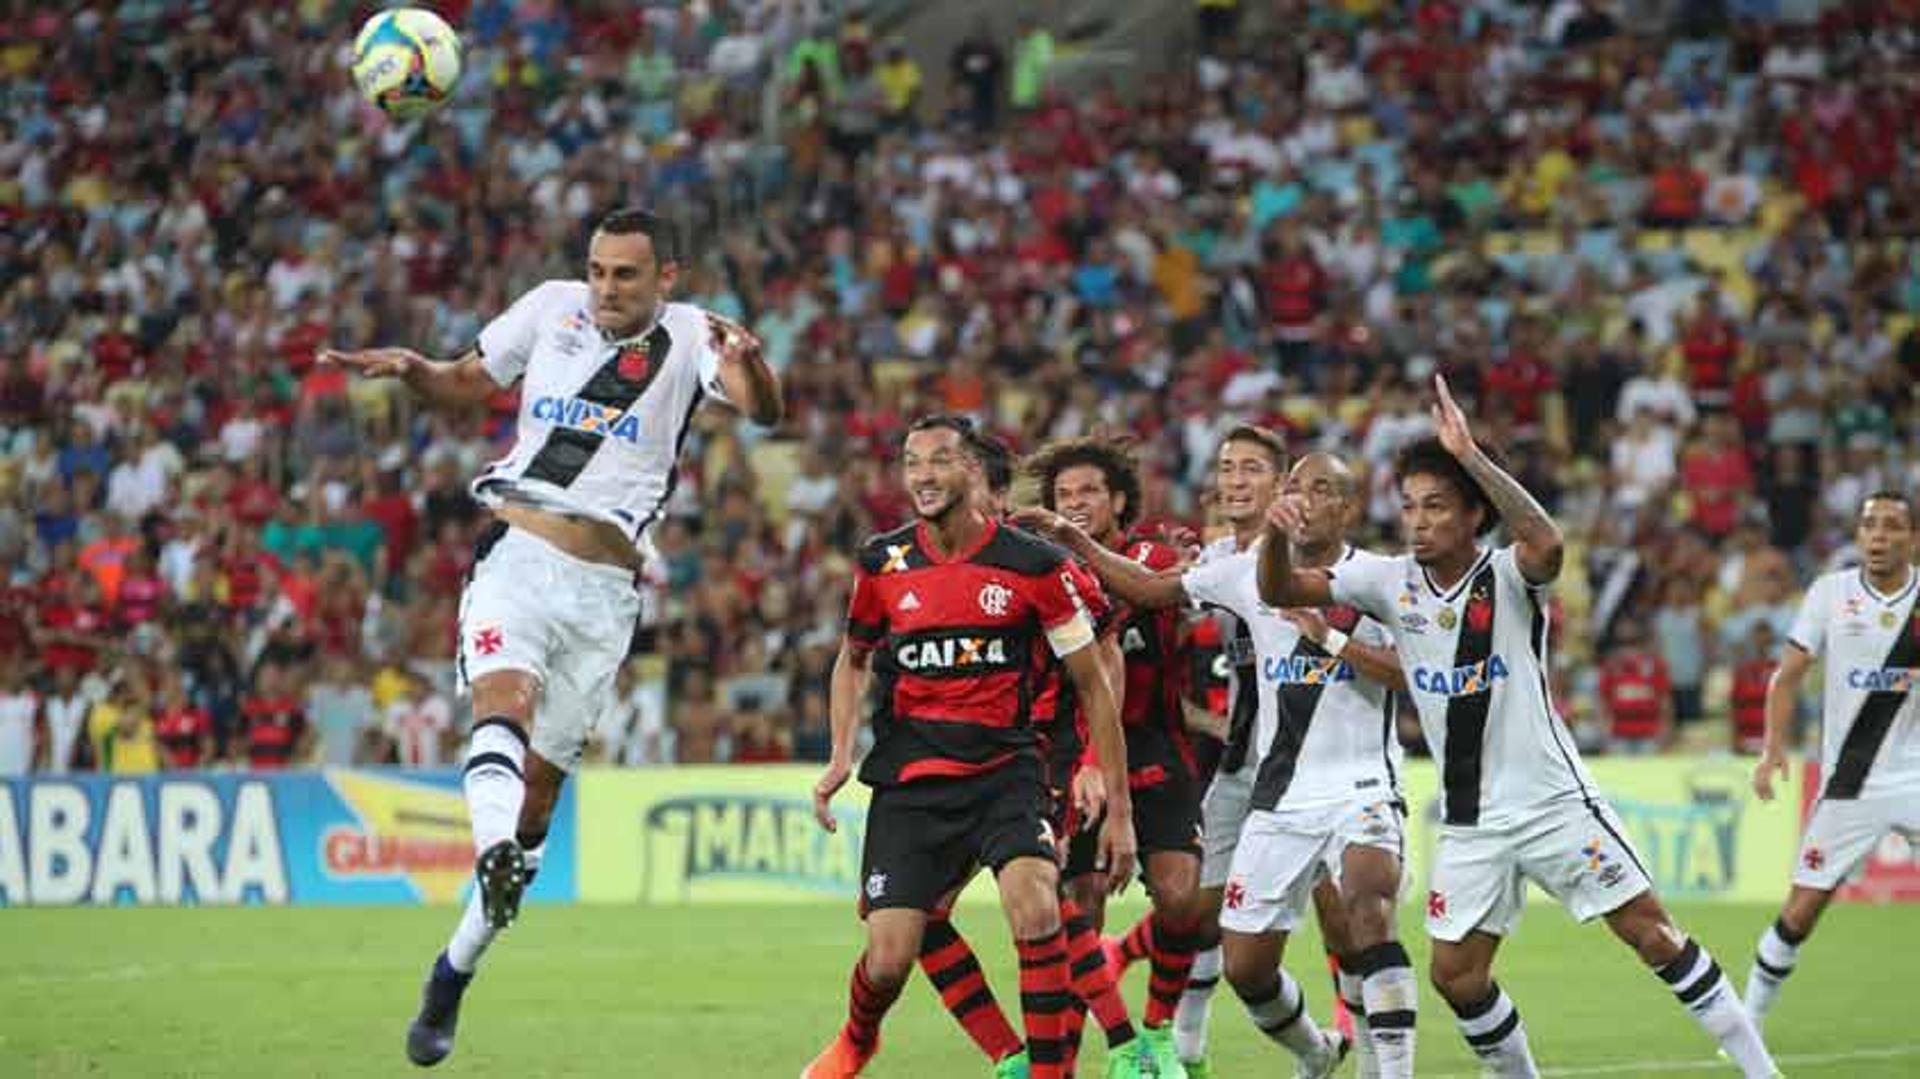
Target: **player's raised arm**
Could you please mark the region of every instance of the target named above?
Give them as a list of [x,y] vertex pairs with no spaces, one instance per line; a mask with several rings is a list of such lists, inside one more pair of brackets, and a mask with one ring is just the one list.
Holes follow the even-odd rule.
[[1143,609],[1160,609],[1185,605],[1187,601],[1180,568],[1155,571],[1105,546],[1057,513],[1040,507],[1028,507],[1016,511],[1011,518],[1014,523],[1062,544],[1086,562],[1107,589],[1124,602]]
[[707,316],[711,345],[717,360],[714,374],[727,400],[733,403],[748,419],[763,426],[773,426],[781,420],[784,410],[781,388],[777,377],[765,360],[762,344],[758,337],[730,319],[708,312]]
[[1814,661],[1814,655],[1790,640],[1783,648],[1779,664],[1768,684],[1764,703],[1765,725],[1763,752],[1753,774],[1753,788],[1762,801],[1771,801],[1775,794],[1774,785],[1776,778],[1785,781],[1789,766],[1786,747],[1787,732],[1791,726],[1797,701],[1805,679]]
[[1301,525],[1305,511],[1295,499],[1284,497],[1275,500],[1268,510],[1258,558],[1256,580],[1260,601],[1270,607],[1325,607],[1334,603],[1329,578],[1322,570],[1297,568],[1292,565],[1291,537]]
[[870,676],[870,650],[856,646],[849,641],[843,641],[831,674],[829,693],[831,749],[828,767],[816,785],[813,796],[816,820],[827,832],[837,832],[837,824],[831,812],[830,801],[851,775],[855,737]]
[[1433,418],[1441,444],[1453,455],[1480,486],[1501,517],[1514,541],[1515,562],[1526,580],[1538,586],[1557,580],[1564,559],[1564,538],[1557,524],[1520,483],[1493,462],[1474,440],[1462,410],[1454,400],[1443,376],[1435,375],[1437,401],[1433,408]]
[[319,361],[349,370],[363,377],[398,379],[412,392],[435,407],[452,408],[477,405],[491,397],[500,387],[484,366],[478,349],[471,349],[452,361],[434,361],[405,348],[377,348],[348,351],[328,349],[320,352]]

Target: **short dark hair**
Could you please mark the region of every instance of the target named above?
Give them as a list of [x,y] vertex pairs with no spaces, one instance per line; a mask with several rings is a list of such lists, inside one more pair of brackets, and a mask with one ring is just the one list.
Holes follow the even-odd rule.
[[680,262],[681,253],[675,229],[668,221],[651,211],[636,207],[622,207],[613,210],[600,219],[593,231],[613,235],[641,234],[649,237],[657,264]]
[[1228,430],[1221,440],[1220,446],[1237,441],[1254,443],[1267,451],[1277,472],[1284,472],[1288,466],[1289,452],[1287,444],[1283,437],[1269,428],[1252,424],[1239,424]]
[[990,493],[1000,495],[1010,490],[1013,480],[1015,455],[1007,443],[998,437],[976,429],[966,440],[975,457],[980,461],[987,488]]
[[1475,535],[1486,535],[1499,525],[1501,517],[1498,510],[1484,490],[1452,453],[1446,449],[1437,437],[1426,437],[1414,441],[1401,448],[1395,463],[1396,483],[1404,483],[1410,476],[1425,475],[1436,478],[1452,487],[1469,508],[1477,505],[1483,512],[1482,519]]
[[1909,528],[1920,528],[1920,510],[1912,496],[1903,491],[1887,488],[1869,494],[1863,498],[1855,516],[1856,521],[1864,514],[1867,504],[1876,501],[1888,501],[1900,503],[1906,508]]
[[944,429],[955,432],[966,445],[969,452],[978,455],[977,426],[971,418],[959,413],[945,412],[926,415],[913,420],[902,436],[903,445],[906,437],[923,431]]
[[1093,467],[1100,470],[1110,493],[1125,497],[1125,507],[1117,517],[1121,530],[1130,529],[1141,513],[1142,487],[1138,469],[1127,443],[1118,439],[1088,436],[1053,443],[1036,452],[1026,463],[1026,471],[1038,480],[1040,501],[1047,510],[1055,510],[1054,485],[1061,473],[1073,467]]

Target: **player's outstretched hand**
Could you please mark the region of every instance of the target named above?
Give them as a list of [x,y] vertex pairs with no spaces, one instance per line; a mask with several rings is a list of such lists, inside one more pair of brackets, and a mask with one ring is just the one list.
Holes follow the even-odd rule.
[[1110,894],[1117,894],[1124,890],[1137,871],[1137,846],[1131,817],[1109,813],[1102,824],[1098,850],[1098,864],[1105,867]]
[[1098,767],[1083,767],[1076,770],[1072,783],[1072,798],[1083,829],[1090,828],[1103,817],[1107,799],[1104,775]]
[[395,378],[404,376],[411,367],[425,361],[419,354],[405,348],[380,348],[350,351],[328,349],[321,351],[318,358],[321,363],[341,367],[365,377],[376,378]]
[[1478,451],[1464,413],[1453,397],[1444,376],[1436,374],[1434,381],[1437,399],[1432,409],[1432,415],[1437,434],[1444,448],[1456,458],[1464,461]]
[[832,813],[831,801],[835,794],[844,786],[851,774],[851,768],[847,763],[835,761],[830,763],[814,788],[813,797],[815,817],[819,825],[829,833],[837,833],[837,822]]
[[1270,505],[1266,517],[1266,522],[1291,538],[1304,526],[1306,519],[1304,508],[1298,499],[1283,496],[1275,499]]
[[1776,747],[1769,745],[1764,750],[1760,759],[1755,768],[1752,783],[1756,795],[1763,801],[1769,802],[1774,800],[1776,776],[1781,783],[1787,779],[1789,764],[1785,754]]
[[1010,515],[1010,519],[1016,526],[1033,532],[1056,542],[1066,542],[1074,526],[1058,513],[1038,506],[1019,508]]

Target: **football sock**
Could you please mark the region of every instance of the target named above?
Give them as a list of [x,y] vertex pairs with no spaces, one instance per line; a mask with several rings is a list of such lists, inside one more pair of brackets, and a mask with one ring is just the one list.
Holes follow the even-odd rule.
[[1701,1028],[1710,1034],[1749,1078],[1767,1079],[1775,1074],[1774,1064],[1752,1020],[1716,961],[1694,941],[1689,939],[1676,959],[1657,971]]
[[1062,931],[1057,930],[1042,938],[1016,941],[1016,950],[1019,958],[1021,998],[1031,1079],[1064,1079],[1064,1049],[1065,1017],[1072,999],[1067,951]]
[[1352,1053],[1355,1060],[1355,1073],[1358,1079],[1377,1079],[1378,1071],[1370,1043],[1364,1008],[1362,977],[1351,972],[1352,960],[1343,961],[1335,976],[1337,1001],[1340,1013],[1346,1015],[1351,1023]]
[[935,914],[926,922],[919,959],[922,971],[940,994],[943,1005],[990,1061],[997,1061],[1020,1051],[1022,1043],[998,1004],[986,980],[975,953],[944,914]]
[[1525,1027],[1514,1003],[1495,982],[1488,996],[1474,1005],[1455,1010],[1457,1025],[1470,1046],[1485,1064],[1490,1073],[1503,1079],[1535,1079],[1539,1074],[1528,1045]]
[[[479,889],[474,887],[445,952],[448,961],[455,971],[470,975],[475,971],[481,958],[500,932],[490,925],[485,917]],[[525,852],[528,881],[532,880],[537,873],[544,850],[544,843]]]
[[1302,1061],[1311,1064],[1323,1060],[1329,1048],[1326,1038],[1308,1013],[1301,986],[1284,970],[1276,970],[1274,981],[1266,988],[1241,993],[1241,1000],[1254,1024],[1271,1040],[1284,1046]]
[[1128,1011],[1112,973],[1106,963],[1099,936],[1090,919],[1070,900],[1063,900],[1062,915],[1065,925],[1065,944],[1070,960],[1071,991],[1086,1005],[1105,1033],[1109,1046],[1122,1045],[1136,1036]]
[[1771,1010],[1786,979],[1792,974],[1803,937],[1788,930],[1782,921],[1777,921],[1760,937],[1745,993],[1746,1006],[1757,1028]]
[[1124,963],[1130,965],[1149,957],[1152,950],[1154,915],[1149,914],[1140,918],[1119,941],[1119,953]]
[[888,989],[875,986],[870,980],[865,969],[866,958],[864,952],[854,966],[850,979],[849,1016],[843,1032],[850,1042],[863,1050],[871,1051],[877,1043],[880,1025],[886,1013],[899,997],[902,986],[897,984]]
[[1191,966],[1188,979],[1174,1018],[1174,1037],[1177,1055],[1184,1061],[1198,1061],[1206,1056],[1210,1001],[1219,980],[1222,967],[1222,953],[1218,943],[1197,952]]
[[1380,1079],[1412,1079],[1415,1053],[1418,987],[1408,954],[1398,941],[1387,941],[1361,951],[1353,961],[1360,983],[1361,1007],[1354,1009],[1357,1020],[1364,1016],[1364,1030],[1356,1029],[1357,1040],[1367,1043]]
[[525,793],[523,766],[528,743],[528,735],[517,723],[503,716],[491,716],[476,723],[471,736],[463,781],[476,851],[483,851],[515,833]]
[[1175,923],[1156,915],[1152,919],[1159,924],[1151,931],[1149,997],[1143,1021],[1150,1027],[1164,1027],[1173,1020],[1190,974],[1199,940],[1195,927],[1187,923]]

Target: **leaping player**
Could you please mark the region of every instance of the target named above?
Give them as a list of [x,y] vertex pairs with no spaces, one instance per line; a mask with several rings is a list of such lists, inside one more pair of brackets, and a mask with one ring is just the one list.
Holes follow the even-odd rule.
[[323,352],[322,360],[372,378],[395,378],[433,407],[472,407],[519,381],[522,393],[513,448],[474,479],[472,493],[495,517],[481,538],[460,604],[458,665],[461,686],[471,693],[473,723],[463,781],[477,855],[475,890],[446,949],[437,956],[406,1038],[407,1055],[417,1066],[435,1065],[452,1051],[461,999],[487,946],[516,918],[524,890],[539,867],[551,814],[567,774],[579,763],[593,718],[612,703],[616,672],[627,653],[641,606],[635,582],[655,524],[673,490],[676,461],[694,412],[707,399],[730,405],[761,425],[777,423],[783,413],[780,387],[753,334],[702,307],[667,300],[678,276],[680,253],[667,224],[648,211],[623,208],[600,220],[589,245],[585,280],[554,280],[535,287],[484,328],[474,346],[453,361],[435,361],[401,348]]

